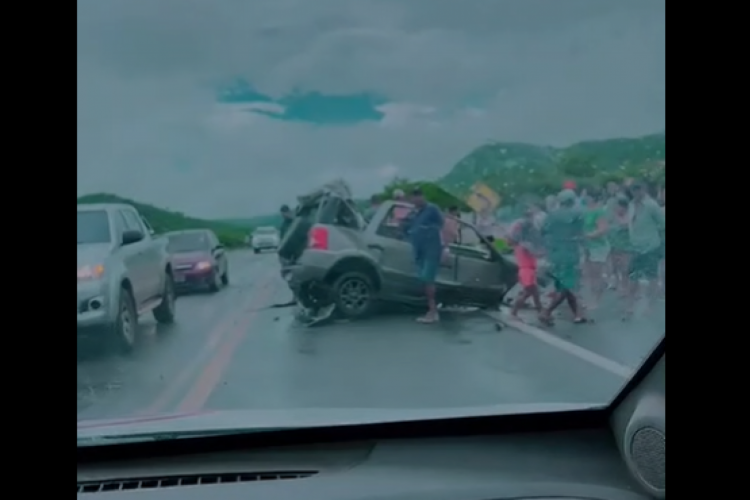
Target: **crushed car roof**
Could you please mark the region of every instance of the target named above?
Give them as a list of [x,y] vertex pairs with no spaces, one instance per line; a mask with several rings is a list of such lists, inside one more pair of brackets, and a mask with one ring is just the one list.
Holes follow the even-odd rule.
[[323,197],[327,195],[333,195],[341,198],[345,200],[352,200],[353,198],[352,191],[349,185],[343,180],[339,179],[325,184],[324,185],[305,195],[298,196],[298,201],[301,206],[303,206],[315,203]]

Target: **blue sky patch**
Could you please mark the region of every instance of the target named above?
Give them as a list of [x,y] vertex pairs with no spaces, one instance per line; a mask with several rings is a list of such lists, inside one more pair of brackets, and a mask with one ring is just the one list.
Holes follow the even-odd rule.
[[274,104],[284,109],[278,112],[263,110],[249,110],[249,112],[287,121],[311,123],[321,125],[347,125],[370,121],[378,121],[382,119],[384,114],[376,108],[388,101],[372,94],[363,93],[344,95],[328,95],[317,92],[308,92],[296,91],[277,99],[257,91],[254,87],[244,80],[237,80],[231,84],[223,87],[218,93],[218,102],[237,104],[249,104],[253,103]]

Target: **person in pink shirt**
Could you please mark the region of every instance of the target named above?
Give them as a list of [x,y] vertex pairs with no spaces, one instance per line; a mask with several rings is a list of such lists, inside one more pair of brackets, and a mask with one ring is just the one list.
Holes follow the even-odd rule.
[[509,238],[514,249],[514,253],[518,270],[518,276],[519,282],[523,289],[516,299],[511,310],[511,316],[517,318],[520,309],[530,296],[533,300],[534,306],[540,316],[543,310],[537,280],[537,256],[541,250],[541,234],[534,223],[535,207],[531,203],[526,207],[525,216],[511,226]]
[[[410,207],[402,206],[395,206],[392,211],[392,216],[388,222],[388,225],[395,226],[400,226],[403,221],[408,217],[412,210]],[[406,203],[407,202],[404,191],[400,189],[396,189],[393,193],[393,200]]]
[[441,232],[441,238],[443,246],[443,259],[444,261],[450,258],[450,254],[449,245],[453,244],[458,242],[459,230],[459,218],[460,216],[458,207],[454,206],[450,206],[444,218],[443,226]]
[[448,210],[445,218],[441,234],[443,245],[447,247],[449,245],[457,242],[459,229],[459,211],[457,206],[451,206]]

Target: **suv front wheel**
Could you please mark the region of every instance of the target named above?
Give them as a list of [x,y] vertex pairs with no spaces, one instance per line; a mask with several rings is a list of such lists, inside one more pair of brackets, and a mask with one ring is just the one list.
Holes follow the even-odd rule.
[[114,323],[111,327],[111,338],[117,351],[121,353],[129,353],[135,346],[137,336],[138,324],[138,316],[132,295],[128,289],[124,287],[120,290],[118,306],[118,312]]
[[174,322],[175,316],[175,307],[176,297],[172,274],[167,272],[164,281],[164,289],[162,295],[162,300],[158,307],[153,310],[153,314],[156,321],[161,324],[170,324]]

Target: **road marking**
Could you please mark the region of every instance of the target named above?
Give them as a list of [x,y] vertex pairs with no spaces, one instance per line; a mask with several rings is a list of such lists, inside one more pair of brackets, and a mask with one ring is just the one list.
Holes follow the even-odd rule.
[[546,332],[542,329],[514,319],[496,312],[485,312],[488,316],[497,321],[499,321],[566,353],[576,357],[586,362],[623,378],[630,378],[635,370],[610,359]]
[[[180,372],[168,384],[148,407],[135,413],[139,416],[160,414],[166,412],[174,400],[179,398],[182,393],[191,391],[190,382],[196,375],[200,377],[205,360],[210,359],[217,347],[231,336],[232,328],[235,324],[243,319],[245,309],[256,302],[257,294],[251,294],[249,298],[240,302],[240,306],[231,313],[222,321],[208,332],[207,338],[198,355],[189,360]],[[271,271],[263,277],[262,281],[269,281],[274,275]]]
[[[230,330],[223,338],[219,346],[205,364],[185,396],[178,406],[177,413],[188,413],[201,411],[215,389],[219,384],[230,365],[233,359],[234,354],[246,337],[248,329],[255,321],[259,311],[256,307],[248,314],[240,316]],[[276,277],[274,276],[269,279],[264,280],[259,288],[253,295],[252,304],[256,304],[264,299],[268,299],[277,289]]]

